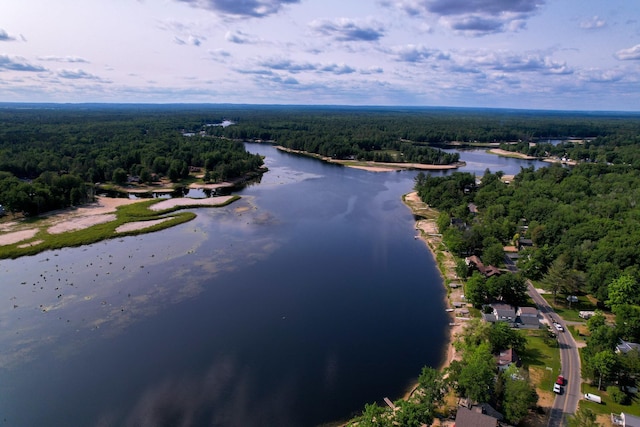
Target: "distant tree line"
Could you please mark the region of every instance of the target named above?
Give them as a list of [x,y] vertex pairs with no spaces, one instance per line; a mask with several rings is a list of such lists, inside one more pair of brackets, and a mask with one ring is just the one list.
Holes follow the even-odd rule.
[[[475,143],[504,143],[503,148],[538,156],[571,154],[571,158],[601,161],[615,157],[613,148],[633,144],[640,134],[640,116],[632,113],[619,115],[570,112],[542,112],[538,111],[406,108],[318,107],[265,107],[248,107],[233,113],[232,118],[237,124],[226,128],[216,127],[207,129],[212,134],[234,139],[274,141],[286,147],[341,159],[352,158],[362,160],[429,163],[438,164],[452,163],[458,160],[455,153],[439,150],[453,142],[463,146]],[[545,141],[569,138],[586,140],[586,143],[570,142],[556,146]],[[593,152],[595,146],[602,147],[606,154]],[[568,153],[568,149],[575,146],[577,151]]]
[[[262,166],[264,161],[260,156],[247,153],[243,145],[229,140],[202,136],[199,131],[222,120],[223,116],[199,110],[141,107],[137,109],[129,107],[46,108],[35,106],[31,109],[0,108],[0,203],[10,212],[22,212],[33,215],[53,209],[84,203],[93,197],[93,184],[108,182],[124,185],[130,179],[150,183],[165,177],[174,183],[189,176],[190,167],[200,168],[208,181],[222,181],[239,177]],[[198,133],[191,137],[183,136],[185,130],[197,129]]]

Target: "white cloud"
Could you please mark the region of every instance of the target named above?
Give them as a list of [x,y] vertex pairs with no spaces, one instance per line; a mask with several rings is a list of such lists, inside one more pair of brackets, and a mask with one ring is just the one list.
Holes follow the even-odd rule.
[[228,17],[250,17],[259,18],[278,13],[284,5],[299,3],[300,0],[242,0],[238,1],[234,0],[175,0],[179,2],[186,3],[194,7],[210,10]]
[[4,29],[0,29],[0,41],[14,41],[16,40],[15,37],[10,36]]
[[546,0],[397,0],[392,2],[386,1],[382,4],[399,9],[411,16],[432,16],[439,17],[442,24],[454,31],[461,34],[471,36],[483,36],[497,33],[522,31],[526,26],[526,21],[539,12],[541,7],[545,4]]
[[232,43],[239,44],[256,44],[259,40],[255,36],[248,34],[238,30],[233,31],[227,31],[225,35],[225,40]]
[[593,16],[593,17],[583,20],[580,24],[580,28],[587,30],[591,30],[598,29],[602,28],[606,26],[606,21],[597,16]]
[[622,49],[616,52],[614,55],[617,59],[622,60],[640,60],[640,44],[639,44],[627,49]]
[[43,61],[57,62],[66,63],[90,63],[86,59],[78,57],[72,56],[54,56],[48,55],[50,56],[41,56],[37,58],[38,60]]
[[66,69],[62,69],[57,72],[57,76],[64,79],[81,80],[87,80],[104,81],[99,77],[97,76],[79,69],[71,70]]
[[7,55],[0,55],[0,71],[7,70],[16,71],[35,72],[39,72],[48,71],[43,67],[38,65],[34,65],[27,62],[23,58],[17,57],[11,57]]
[[385,29],[382,24],[374,20],[355,20],[347,18],[338,18],[336,19],[321,19],[312,21],[309,25],[314,32],[320,35],[331,37],[338,41],[364,41],[368,42],[377,41],[385,35]]

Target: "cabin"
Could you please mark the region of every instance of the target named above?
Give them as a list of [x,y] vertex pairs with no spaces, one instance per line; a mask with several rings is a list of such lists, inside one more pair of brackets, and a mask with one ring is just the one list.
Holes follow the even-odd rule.
[[473,255],[469,257],[465,258],[465,262],[470,268],[475,268],[482,274],[487,278],[492,276],[501,274],[502,272],[496,267],[491,265],[487,266],[484,265],[481,260],[478,256]]
[[518,250],[522,250],[529,247],[533,247],[533,242],[531,239],[519,238],[517,244]]
[[455,423],[455,427],[498,427],[498,419],[486,414],[484,414],[480,411],[472,410],[478,408],[468,409],[464,407],[459,407],[456,414]]
[[611,414],[611,420],[613,425],[625,427],[640,427],[640,417],[634,416],[623,412],[619,414]]
[[615,352],[619,354],[626,354],[634,350],[636,351],[640,351],[640,344],[632,342],[628,342],[621,339],[620,339],[618,344],[616,347]]
[[490,304],[491,312],[489,313],[483,313],[483,321],[494,323],[495,322],[502,321],[507,322],[513,325],[516,320],[516,311],[511,305],[499,303],[494,304]]
[[514,349],[507,349],[500,352],[496,357],[496,364],[499,371],[504,371],[510,366],[514,364],[517,366],[520,366],[520,360],[516,353]]
[[519,327],[530,329],[538,329],[540,326],[540,321],[538,315],[538,309],[534,307],[519,307],[516,313],[516,322]]

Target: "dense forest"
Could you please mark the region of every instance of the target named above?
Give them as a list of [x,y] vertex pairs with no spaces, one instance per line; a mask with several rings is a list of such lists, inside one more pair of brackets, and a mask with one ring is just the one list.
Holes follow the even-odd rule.
[[[202,170],[204,181],[217,182],[236,178],[261,167],[262,158],[248,154],[238,141],[259,140],[338,159],[445,165],[457,162],[460,156],[448,148],[484,143],[503,144],[502,148],[534,155],[557,155],[600,164],[625,164],[638,167],[640,162],[635,145],[640,134],[640,116],[632,114],[603,114],[482,109],[372,107],[338,107],[216,105],[0,104],[0,203],[6,210],[34,215],[53,209],[82,203],[92,199],[96,183],[125,184],[130,181],[152,183],[162,179],[177,183],[189,177],[190,170]],[[232,126],[217,126],[225,120],[232,122]]]
[[[165,178],[175,183],[188,177],[192,167],[203,171],[205,180],[215,182],[236,178],[260,168],[264,162],[260,156],[247,153],[242,144],[225,139],[203,136],[199,133],[209,125],[220,123],[223,117],[215,112],[182,108],[124,107],[94,106],[82,108],[60,107],[45,108],[41,106],[32,108],[0,108],[0,204],[8,211],[34,215],[54,209],[80,204],[92,199],[94,192],[94,184],[109,182],[120,185],[133,181],[151,184]],[[192,136],[185,136],[185,129],[196,129],[200,131]]]
[[[449,248],[460,256],[477,255],[485,258],[488,263],[501,264],[503,245],[519,244],[520,239],[529,239],[534,245],[524,249],[519,260],[519,268],[529,279],[542,280],[549,274],[556,274],[555,284],[563,287],[559,290],[567,294],[579,292],[594,294],[600,301],[608,300],[608,284],[625,272],[636,278],[640,277],[637,261],[640,257],[640,236],[637,225],[640,215],[640,171],[628,165],[585,164],[570,168],[556,164],[534,171],[532,167],[524,169],[509,183],[502,181],[500,172],[493,173],[487,170],[481,178],[465,173],[455,173],[446,177],[433,177],[421,174],[416,178],[416,188],[423,200],[442,212],[438,223]],[[461,219],[465,226],[451,226],[451,217]],[[472,213],[468,207],[470,202],[476,205],[478,213]]]
[[624,154],[627,147],[637,142],[640,134],[640,115],[632,113],[600,113],[535,111],[491,109],[347,107],[271,107],[264,106],[229,112],[229,117],[237,125],[225,128],[209,128],[209,133],[234,139],[274,141],[286,147],[336,158],[365,160],[446,164],[458,161],[457,154],[440,149],[492,143],[512,151],[517,151],[538,157],[554,156],[602,162],[631,163],[633,156]]

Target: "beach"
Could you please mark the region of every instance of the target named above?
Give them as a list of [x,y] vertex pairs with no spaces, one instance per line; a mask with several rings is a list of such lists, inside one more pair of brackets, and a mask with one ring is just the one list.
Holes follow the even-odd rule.
[[301,150],[296,150],[281,146],[275,146],[278,150],[291,153],[304,155],[322,160],[329,163],[340,164],[347,167],[374,172],[391,172],[403,170],[444,170],[457,169],[461,164],[438,165],[432,164],[410,163],[380,162],[348,160],[341,160],[312,153]]
[[[466,318],[456,316],[457,311],[454,307],[454,303],[462,302],[464,307],[468,304],[464,301],[464,292],[462,286],[454,287],[449,286],[458,280],[455,270],[455,260],[452,255],[442,244],[442,238],[437,229],[436,220],[439,212],[429,206],[421,200],[416,191],[403,196],[403,201],[411,210],[413,214],[421,218],[416,223],[415,227],[419,234],[416,236],[426,244],[437,265],[447,291],[445,299],[447,309],[451,309],[451,316],[448,341],[444,351],[443,360],[438,368],[441,372],[448,367],[453,360],[460,360],[453,344],[456,338],[464,328]],[[405,394],[404,399],[408,399],[416,388],[417,383]]]
[[[59,234],[86,229],[93,226],[117,220],[116,209],[120,206],[147,201],[148,199],[115,198],[103,196],[97,196],[95,202],[80,207],[54,211],[41,216],[41,220],[35,225],[31,222],[20,220],[14,220],[0,223],[0,246],[16,244],[24,241],[28,247],[39,243],[39,241],[31,241],[39,231],[44,229],[50,234]],[[211,207],[223,205],[229,202],[234,196],[221,196],[202,199],[180,198],[163,199],[150,207],[151,211],[162,211],[182,207],[207,206]],[[126,223],[115,230],[120,233],[142,230],[165,221],[170,218],[163,218],[152,221],[138,221]]]

